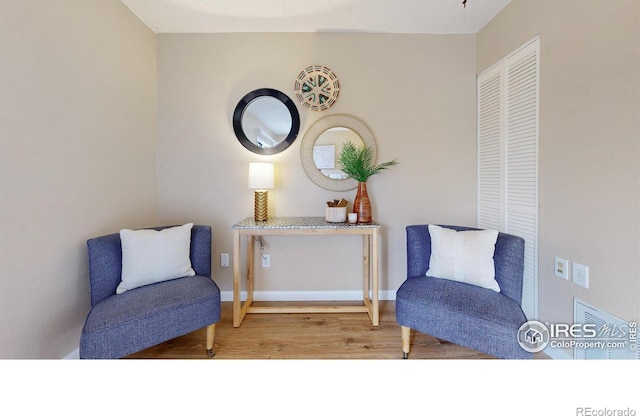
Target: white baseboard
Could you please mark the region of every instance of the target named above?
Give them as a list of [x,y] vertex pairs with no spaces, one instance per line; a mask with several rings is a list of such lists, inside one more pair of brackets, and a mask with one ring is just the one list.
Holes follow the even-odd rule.
[[[355,290],[353,291],[254,291],[254,301],[355,301],[362,300],[362,291]],[[390,290],[379,292],[379,300],[395,300],[396,291]],[[233,301],[233,291],[221,291],[221,301]],[[246,301],[246,292],[241,292],[241,299]]]

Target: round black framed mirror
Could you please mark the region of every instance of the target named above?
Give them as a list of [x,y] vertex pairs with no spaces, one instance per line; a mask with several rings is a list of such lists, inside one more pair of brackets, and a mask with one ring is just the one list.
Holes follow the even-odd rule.
[[254,90],[245,95],[238,103],[233,114],[233,127],[237,138],[244,147],[256,154],[269,155],[281,152],[290,146],[296,140],[300,126],[300,117],[297,108],[292,100],[285,94],[280,91],[269,88],[263,88]]

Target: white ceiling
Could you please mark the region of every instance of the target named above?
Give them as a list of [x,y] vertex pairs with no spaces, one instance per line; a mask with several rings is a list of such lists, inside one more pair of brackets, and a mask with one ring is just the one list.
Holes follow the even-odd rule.
[[140,19],[156,33],[227,33],[250,32],[326,32],[361,33],[417,33],[440,34],[475,34],[511,1],[509,0],[466,0],[466,7],[461,0],[122,0]]

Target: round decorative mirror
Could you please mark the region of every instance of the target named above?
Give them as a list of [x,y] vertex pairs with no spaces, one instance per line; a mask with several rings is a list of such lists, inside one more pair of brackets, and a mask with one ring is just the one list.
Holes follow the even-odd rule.
[[343,143],[350,141],[357,146],[366,145],[373,148],[373,159],[375,164],[377,157],[377,141],[370,127],[362,120],[355,116],[347,114],[332,114],[319,119],[311,125],[302,138],[301,149],[301,161],[306,174],[315,184],[324,189],[341,192],[356,189],[357,181],[347,176],[340,170],[338,162]]
[[237,138],[244,147],[253,152],[264,155],[276,154],[283,151],[293,143],[298,135],[300,124],[300,118],[299,113],[293,101],[286,95],[278,90],[267,88],[263,88],[249,92],[238,102],[233,115],[233,127]]

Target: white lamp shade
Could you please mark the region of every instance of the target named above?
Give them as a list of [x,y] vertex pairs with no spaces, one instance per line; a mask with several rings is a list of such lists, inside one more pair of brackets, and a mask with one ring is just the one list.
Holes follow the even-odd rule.
[[262,162],[249,163],[249,176],[248,185],[249,189],[269,189],[274,188],[274,171],[272,163],[262,163]]

